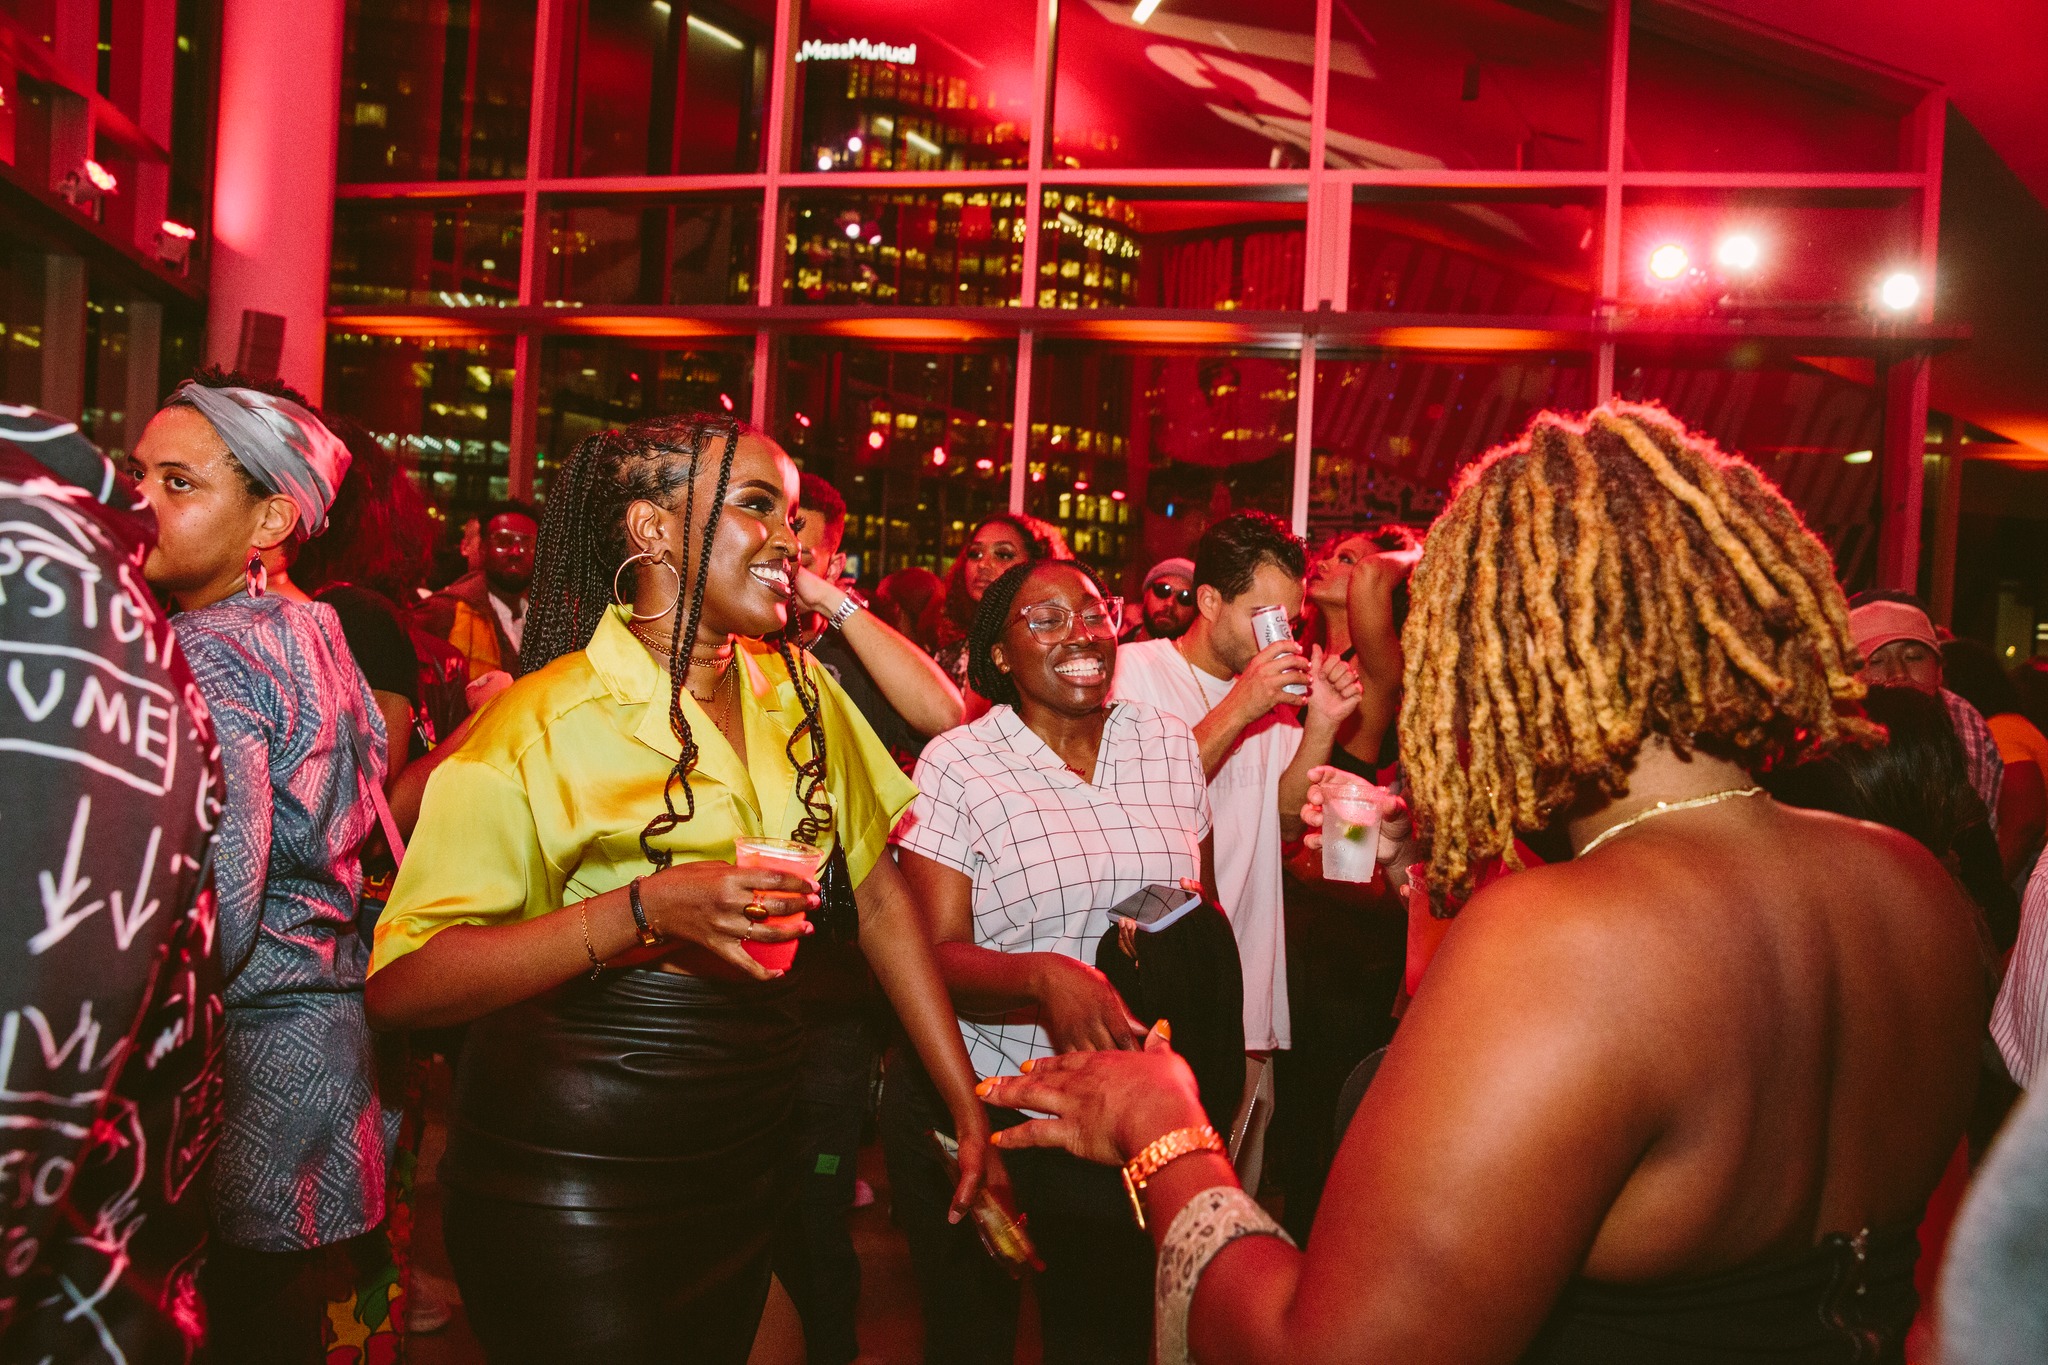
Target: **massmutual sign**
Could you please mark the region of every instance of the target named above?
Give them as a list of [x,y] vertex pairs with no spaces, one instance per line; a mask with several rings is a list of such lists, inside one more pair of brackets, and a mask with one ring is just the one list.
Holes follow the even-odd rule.
[[796,62],[817,61],[872,61],[914,66],[917,56],[917,45],[896,46],[864,39],[833,43],[814,39],[804,41],[795,55]]

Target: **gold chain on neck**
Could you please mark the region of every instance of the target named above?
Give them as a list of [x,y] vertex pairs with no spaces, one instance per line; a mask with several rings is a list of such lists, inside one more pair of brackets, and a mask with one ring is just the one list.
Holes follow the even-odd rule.
[[1576,856],[1583,858],[1611,839],[1640,823],[1658,816],[1703,807],[1734,798],[1764,795],[1764,789],[1758,785],[1745,788],[1721,790],[1685,800],[1659,802],[1605,829],[1588,841]]

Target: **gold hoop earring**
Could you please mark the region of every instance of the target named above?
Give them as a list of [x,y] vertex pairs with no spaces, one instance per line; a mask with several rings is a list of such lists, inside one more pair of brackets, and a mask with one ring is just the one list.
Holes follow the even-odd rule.
[[[639,552],[630,556],[615,570],[613,600],[614,605],[626,608],[633,622],[658,620],[673,612],[680,599],[681,591],[680,572],[666,560],[665,555],[659,556],[646,552]],[[668,607],[657,613],[643,615],[634,610],[630,602],[620,600],[620,575],[630,566],[641,560],[667,568],[676,580],[676,590]]]

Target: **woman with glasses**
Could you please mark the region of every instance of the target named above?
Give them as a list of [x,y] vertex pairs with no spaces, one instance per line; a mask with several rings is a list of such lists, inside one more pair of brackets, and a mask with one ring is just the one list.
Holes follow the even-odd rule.
[[[916,773],[920,794],[899,833],[898,862],[934,930],[936,953],[978,1075],[1012,1074],[1032,1059],[1068,1051],[1136,1048],[1146,1032],[1107,977],[1091,965],[1118,903],[1149,886],[1205,885],[1212,882],[1207,791],[1198,748],[1183,722],[1141,703],[1109,700],[1121,606],[1082,563],[1049,561],[1011,567],[983,595],[968,637],[969,681],[994,703],[988,714],[927,744]],[[1115,1175],[1060,1155],[1042,1162],[1035,1153],[1009,1171],[1046,1268],[1038,1289],[1046,1361],[1147,1359],[1151,1257]],[[929,1084],[900,1052],[889,1066],[881,1122],[899,1216],[908,1234],[925,1310],[928,1359],[951,1362],[1011,1360],[1017,1310],[1016,1285],[977,1248],[970,1228],[945,1224],[947,1179],[925,1133],[946,1120]],[[993,1126],[1019,1122],[1020,1114],[991,1110]]]

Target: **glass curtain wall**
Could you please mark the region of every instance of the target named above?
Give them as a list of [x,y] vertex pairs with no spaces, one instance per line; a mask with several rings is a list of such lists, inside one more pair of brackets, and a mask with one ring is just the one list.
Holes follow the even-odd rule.
[[[568,0],[539,7],[514,0],[351,0],[330,326],[330,392],[418,462],[423,483],[452,510],[500,492],[536,493],[583,436],[646,414],[695,408],[747,417],[847,494],[851,561],[865,582],[912,565],[944,572],[976,518],[1003,507],[1043,518],[1124,587],[1231,509],[1264,507],[1312,534],[1435,514],[1457,469],[1545,408],[1579,408],[1610,394],[1659,401],[1778,477],[1859,585],[1879,571],[1879,453],[1927,420],[1885,377],[1931,337],[1938,96],[1896,77],[1648,0],[1533,5],[1505,0],[1144,0]],[[1902,313],[1884,312],[1877,282],[1903,270],[1930,287]]]

